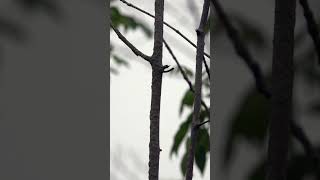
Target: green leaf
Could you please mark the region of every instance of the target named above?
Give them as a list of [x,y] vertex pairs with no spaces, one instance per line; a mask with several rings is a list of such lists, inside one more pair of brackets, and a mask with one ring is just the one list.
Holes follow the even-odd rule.
[[195,161],[197,166],[202,174],[204,173],[204,171],[207,159],[206,160],[206,155],[208,151],[209,153],[210,146],[208,130],[204,128],[200,128],[202,129],[199,129],[198,134],[197,143],[195,153]]
[[204,147],[205,152],[209,152],[210,150],[210,136],[208,132],[208,129],[202,128],[200,130],[199,128],[198,137],[198,141],[197,139],[198,146],[200,146]]
[[185,175],[186,174],[187,162],[188,153],[186,152],[184,155],[180,164],[180,169],[182,174]]
[[192,121],[192,119],[193,113],[191,113],[188,117],[186,121],[185,121],[180,125],[179,129],[176,133],[174,138],[174,142],[172,147],[171,150],[170,155],[171,157],[173,153],[177,154],[180,146],[187,133],[189,128]]
[[183,111],[185,106],[190,107],[192,107],[193,106],[194,96],[193,92],[189,90],[187,90],[183,98],[180,108],[180,115],[181,115]]
[[118,8],[114,7],[111,7],[111,18],[112,24],[116,27],[123,26],[125,30],[125,31],[130,30],[135,30],[138,28],[142,29],[146,36],[150,38],[151,36],[152,38],[152,32],[146,25],[132,17],[124,15],[120,12]]
[[226,144],[224,148],[224,162],[227,166],[229,162],[233,153],[234,145],[239,138],[246,141],[251,144],[255,145],[258,147],[262,147],[264,143],[266,135],[267,124],[269,111],[270,110],[269,105],[269,101],[254,88],[252,88],[245,97],[239,105],[239,109],[238,110],[233,117],[231,121],[231,125],[230,130],[227,135]]
[[130,67],[129,66],[129,65],[127,61],[122,58],[118,57],[120,56],[114,55],[113,54],[113,58],[116,64],[120,66]]
[[205,147],[201,146],[199,146],[196,148],[195,155],[195,160],[196,164],[199,169],[202,175],[204,172],[204,170],[207,158],[206,160],[206,152]]

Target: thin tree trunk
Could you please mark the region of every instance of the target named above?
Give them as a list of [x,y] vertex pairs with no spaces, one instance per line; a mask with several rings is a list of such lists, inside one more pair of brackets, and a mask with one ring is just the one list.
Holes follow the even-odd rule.
[[288,150],[290,121],[292,121],[292,104],[293,78],[294,74],[293,69],[294,37],[295,15],[296,1],[294,0],[275,0],[275,16],[274,29],[273,52],[272,75],[272,96],[271,100],[272,108],[270,120],[269,131],[268,158],[267,180],[286,180]]
[[155,0],[155,12],[154,35],[154,42],[153,53],[151,57],[151,61],[150,61],[152,68],[152,88],[151,86],[152,92],[151,99],[150,122],[150,132],[149,155],[149,180],[158,180],[159,169],[160,147],[159,128],[160,120],[159,122],[160,116],[161,94],[162,79],[163,71],[162,61],[163,37],[163,18],[164,4],[164,0]]
[[199,115],[201,106],[201,102],[202,80],[202,61],[204,53],[204,48],[205,42],[204,44],[205,35],[204,28],[208,18],[208,15],[210,4],[209,0],[204,0],[203,9],[200,24],[197,30],[197,38],[198,36],[197,45],[196,65],[195,86],[195,90],[194,97],[195,95],[194,105],[193,116],[191,132],[191,143],[188,152],[188,156],[186,174],[186,180],[192,180],[193,174],[193,168],[195,152],[196,143],[199,126],[200,122],[199,121]]

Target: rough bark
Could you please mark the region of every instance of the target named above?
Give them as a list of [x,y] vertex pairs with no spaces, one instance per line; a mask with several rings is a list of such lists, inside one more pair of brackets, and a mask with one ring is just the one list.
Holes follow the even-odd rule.
[[149,180],[158,180],[159,169],[160,147],[159,129],[160,119],[161,92],[162,82],[163,68],[162,63],[163,41],[163,18],[164,4],[164,0],[155,0],[155,11],[154,34],[154,42],[153,53],[151,57],[151,61],[150,61],[152,68],[152,83],[151,87],[152,91],[151,98],[150,123],[150,133],[149,154]]
[[195,90],[194,97],[195,95],[194,105],[193,116],[191,132],[191,141],[190,146],[188,150],[188,156],[186,174],[186,180],[192,180],[193,174],[193,168],[195,152],[196,143],[199,126],[200,122],[199,121],[199,115],[201,106],[201,102],[202,80],[202,63],[204,51],[204,47],[205,43],[204,40],[205,36],[204,27],[207,21],[208,17],[209,8],[210,4],[209,0],[204,0],[203,9],[200,24],[197,30],[197,42],[196,63],[195,88]]
[[292,118],[292,102],[293,80],[294,73],[293,70],[294,37],[295,15],[296,0],[275,0],[275,16],[274,29],[273,52],[272,75],[272,90],[271,105],[272,105],[269,128],[268,158],[267,175],[267,180],[286,180],[289,137],[289,131]]

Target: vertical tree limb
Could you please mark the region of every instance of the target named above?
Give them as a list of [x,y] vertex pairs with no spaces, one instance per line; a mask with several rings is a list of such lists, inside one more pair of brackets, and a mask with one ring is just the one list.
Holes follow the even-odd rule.
[[275,16],[274,29],[273,52],[272,75],[272,86],[271,109],[271,117],[269,127],[268,157],[267,176],[267,180],[286,180],[289,137],[289,131],[292,118],[292,98],[294,69],[293,66],[294,42],[295,11],[296,5],[296,0],[275,0]]
[[210,1],[208,0],[204,0],[203,9],[199,26],[197,30],[196,29],[197,35],[197,44],[196,65],[195,86],[195,96],[194,105],[193,116],[191,134],[191,142],[188,151],[188,156],[186,174],[186,180],[192,180],[193,174],[193,168],[195,152],[195,149],[197,141],[197,136],[200,122],[199,121],[199,115],[201,106],[201,102],[202,80],[202,63],[204,51],[204,46],[205,42],[204,41],[205,35],[204,28],[208,18],[209,9],[210,5]]
[[164,4],[164,0],[155,0],[155,11],[154,34],[154,42],[153,53],[151,57],[151,61],[150,61],[152,68],[152,83],[151,87],[152,91],[151,96],[150,124],[150,131],[149,154],[149,180],[159,180],[159,170],[160,146],[160,135],[159,131],[160,123],[160,115],[161,95],[162,81],[163,69],[162,64],[163,42],[163,24]]

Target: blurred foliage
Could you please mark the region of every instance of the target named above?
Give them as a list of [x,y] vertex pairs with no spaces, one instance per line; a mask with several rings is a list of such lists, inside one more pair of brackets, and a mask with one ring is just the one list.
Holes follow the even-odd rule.
[[41,11],[51,16],[52,17],[57,19],[61,17],[62,13],[61,8],[59,4],[57,1],[51,0],[15,0],[16,3],[25,10],[31,13],[34,13],[38,11]]
[[[138,29],[141,29],[146,37],[151,38],[152,36],[152,32],[148,26],[146,25],[140,20],[128,15],[126,15],[121,12],[120,11],[118,7],[114,6],[112,2],[111,1],[111,6],[110,8],[111,12],[110,16],[111,20],[111,23],[117,28],[122,28],[124,29],[125,33],[129,31],[134,31]],[[122,57],[118,54],[114,54],[113,48],[112,47],[110,52],[111,56],[110,61],[112,60],[117,67],[115,67],[110,64],[110,70],[112,74],[117,74],[118,72],[118,68],[122,66],[129,67],[129,64],[127,60]],[[112,42],[110,45],[112,46]]]
[[[288,163],[287,175],[287,179],[294,180],[299,180],[308,178],[309,179],[316,179],[317,173],[319,173],[319,171],[318,170],[314,168],[312,160],[303,152],[295,152],[290,154],[290,157]],[[266,158],[262,158],[258,164],[248,173],[247,179],[250,180],[264,180],[266,175],[265,173],[266,165]],[[320,153],[320,147],[317,147],[317,152]]]
[[[24,10],[31,13],[41,12],[50,16],[52,20],[54,20],[62,16],[62,10],[59,3],[57,1],[47,0],[13,0],[14,4],[13,5],[21,8],[21,10]],[[10,40],[12,40],[18,42],[22,42],[26,40],[28,35],[26,28],[16,19],[14,19],[7,15],[1,13],[0,18],[0,36],[2,36]]]
[[[227,138],[225,146],[223,147],[224,151],[223,160],[226,169],[231,162],[231,157],[236,154],[236,150],[235,145],[240,141],[253,145],[252,147],[259,149],[265,152],[264,147],[265,149],[268,116],[270,109],[270,102],[257,92],[254,86],[248,89],[247,94],[241,101],[238,106],[237,111],[232,116],[229,130],[226,134]],[[316,64],[316,54],[313,46],[308,46],[300,55],[295,57],[295,66],[296,76],[302,79],[303,83],[296,82],[296,86],[304,86],[304,88],[311,89],[319,92],[320,78],[320,68]],[[288,179],[301,180],[308,178],[309,179],[316,179],[316,175],[320,170],[313,168],[310,158],[303,152],[297,153],[297,147],[293,146],[291,150],[295,153],[291,153],[289,158]],[[248,175],[248,180],[261,180],[265,179],[265,174],[266,162],[265,158],[261,158],[258,164],[252,168]],[[312,102],[309,102],[310,106],[308,107],[309,111],[318,116],[320,115],[320,97],[316,98],[313,98]],[[305,30],[296,34],[295,47],[303,47],[302,43],[306,41],[304,40],[309,36]],[[295,117],[301,117],[301,115],[295,112]],[[295,101],[294,100],[294,106],[301,102]],[[312,93],[308,93],[304,96],[312,95]],[[318,150],[317,152],[319,157],[320,150]],[[267,76],[270,81],[270,74]],[[320,146],[320,144],[316,144],[315,146]],[[305,131],[309,131],[306,128]],[[293,135],[291,141],[293,141]],[[263,156],[267,156],[264,153]]]

